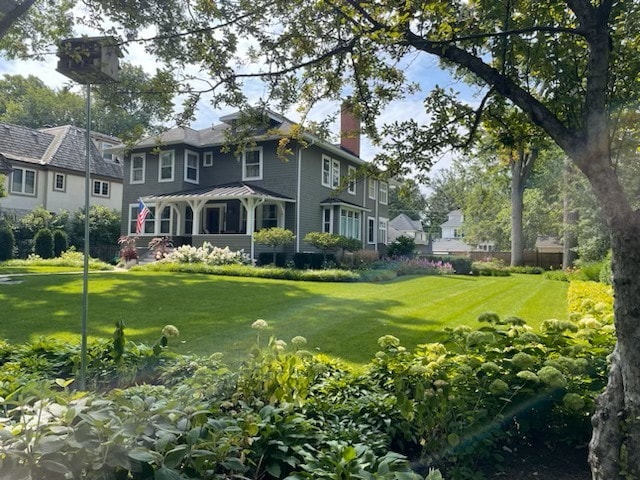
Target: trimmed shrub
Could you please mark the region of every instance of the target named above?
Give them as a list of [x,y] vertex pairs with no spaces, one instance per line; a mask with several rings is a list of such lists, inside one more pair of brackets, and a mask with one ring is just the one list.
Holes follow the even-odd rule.
[[63,230],[57,229],[53,231],[54,252],[54,256],[58,257],[64,252],[68,249],[68,236]]
[[503,265],[502,262],[492,261],[487,262],[472,262],[472,272],[474,275],[485,276],[493,276],[495,277],[510,276],[510,270]]
[[508,267],[508,269],[511,273],[530,274],[540,274],[544,273],[544,269],[540,267],[530,266],[512,266]]
[[0,261],[8,260],[13,258],[14,254],[15,241],[13,233],[9,227],[0,228]]
[[395,239],[395,241],[388,245],[386,254],[390,257],[405,257],[412,256],[415,250],[415,243],[414,239],[403,235]]
[[472,269],[472,262],[471,258],[467,257],[456,256],[446,255],[422,255],[419,257],[436,262],[449,263],[453,268],[454,273],[459,274],[467,275],[471,273]]
[[543,274],[544,278],[552,280],[568,282],[570,281],[569,275],[564,271],[562,270],[550,270],[552,271],[547,271]]
[[53,258],[55,257],[54,246],[54,239],[51,230],[45,228],[38,231],[35,236],[34,241],[34,250],[36,254],[40,257],[44,259]]
[[335,255],[331,254],[326,255],[319,253],[296,253],[293,257],[295,268],[300,269],[322,269],[325,261],[330,262],[335,262],[336,260]]
[[467,275],[471,273],[472,269],[472,262],[470,258],[464,257],[451,257],[449,261],[443,260],[443,261],[451,264],[455,273],[458,274]]
[[[263,266],[272,265],[274,258],[274,254],[269,252],[261,252],[258,256],[258,265]],[[277,252],[275,255],[275,266],[280,267],[286,267],[287,255],[285,252]]]

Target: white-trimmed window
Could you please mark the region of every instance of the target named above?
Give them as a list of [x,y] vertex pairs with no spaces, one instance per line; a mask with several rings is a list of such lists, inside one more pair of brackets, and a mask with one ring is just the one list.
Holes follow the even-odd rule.
[[330,157],[324,156],[322,158],[322,174],[321,181],[322,185],[331,188],[335,188],[339,187],[340,183],[340,164],[339,160],[335,159],[331,159]]
[[102,142],[102,155],[104,160],[107,161],[113,161],[113,154],[104,150],[106,150],[114,146],[113,144],[105,142]]
[[93,186],[92,195],[95,196],[105,197],[109,197],[110,193],[110,186],[109,182],[100,180],[93,180]]
[[378,220],[378,240],[377,238],[378,243],[388,244],[387,243],[388,219],[380,217]]
[[323,186],[331,187],[331,158],[324,156],[322,158],[322,178],[321,182]]
[[160,233],[162,234],[169,235],[171,232],[171,226],[173,222],[173,209],[168,206],[163,209],[161,214],[160,221]]
[[209,167],[213,166],[213,152],[204,152],[203,157],[203,166],[205,167]]
[[55,173],[54,178],[53,186],[53,190],[58,191],[65,191],[66,189],[66,175],[61,173]]
[[386,182],[382,182],[382,180],[379,184],[379,200],[381,204],[386,205],[388,204],[388,183]]
[[[172,231],[172,227],[174,220],[174,209],[168,206],[162,210],[160,221],[160,233],[166,235],[170,235]],[[147,205],[149,212],[145,219],[144,225],[140,235],[155,235],[155,206],[151,206]],[[129,205],[129,234],[136,235],[138,208],[138,203]],[[192,214],[191,216],[191,223],[192,221]]]
[[325,233],[333,233],[333,207],[324,207],[322,210],[322,223],[323,221],[322,230]]
[[376,241],[375,235],[376,231],[375,226],[375,218],[373,217],[368,217],[367,222],[367,242],[370,244],[375,244],[375,239]]
[[159,161],[158,182],[170,182],[174,181],[175,159],[175,153],[172,149],[171,151],[166,151],[160,152],[159,157]]
[[195,152],[189,150],[185,150],[185,165],[184,178],[185,182],[199,184],[199,155]]
[[333,159],[332,160],[332,187],[337,189],[340,185],[340,164],[339,160]]
[[361,238],[361,212],[348,209],[340,209],[340,235],[360,240]]
[[187,234],[192,234],[193,230],[193,211],[189,205],[185,209],[185,229],[184,233]]
[[263,176],[263,147],[256,147],[254,148],[245,150],[242,155],[242,180],[262,180]]
[[277,205],[273,204],[266,204],[262,206],[261,228],[272,228],[278,226],[278,209]]
[[356,173],[357,169],[353,166],[348,166],[348,186],[347,190],[349,194],[355,195],[356,193]]
[[[139,235],[153,235],[155,228],[154,222],[155,216],[155,206],[151,206],[147,205],[149,212],[146,217],[142,231]],[[137,235],[136,231],[137,225],[138,205],[140,204],[137,203],[129,205],[129,235]]]
[[131,159],[130,180],[130,184],[141,184],[145,182],[146,157],[144,153],[132,155]]
[[17,167],[12,170],[11,193],[30,195],[35,196],[36,192],[36,176],[37,174],[35,170]]
[[376,198],[377,182],[375,179],[369,178],[368,181],[368,197],[375,200]]

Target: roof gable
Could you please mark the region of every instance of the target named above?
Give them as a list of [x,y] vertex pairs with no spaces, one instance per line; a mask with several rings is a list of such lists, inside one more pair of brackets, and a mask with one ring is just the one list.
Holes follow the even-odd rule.
[[407,215],[402,213],[390,220],[389,225],[399,231],[423,231],[422,225],[419,220],[413,220]]
[[[38,130],[26,127],[0,123],[0,153],[9,161],[13,160],[41,165],[47,165],[73,171],[84,172],[86,163],[86,130],[69,125]],[[91,174],[119,179],[123,178],[122,165],[106,161],[93,142],[91,142]]]
[[0,123],[0,154],[3,154],[7,159],[11,159],[34,163],[43,163],[42,160],[55,138],[52,134],[21,126],[3,123]]

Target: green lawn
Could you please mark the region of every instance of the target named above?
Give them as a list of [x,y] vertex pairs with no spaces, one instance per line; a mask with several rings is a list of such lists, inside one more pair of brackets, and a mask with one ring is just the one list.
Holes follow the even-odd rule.
[[[263,336],[274,335],[286,341],[297,335],[307,337],[309,350],[319,351],[355,363],[367,362],[377,350],[377,338],[388,333],[399,337],[404,346],[411,348],[420,343],[437,340],[443,327],[463,324],[478,325],[475,320],[480,313],[492,310],[502,316],[519,315],[535,328],[546,318],[567,318],[566,301],[567,283],[548,280],[538,275],[516,275],[509,277],[404,277],[386,283],[319,283],[170,273],[118,272],[92,273],[89,278],[89,335],[109,337],[117,320],[124,319],[128,339],[136,341],[155,342],[164,324],[175,324],[181,331],[180,339],[171,343],[171,349],[180,353],[206,354],[221,351],[229,364],[241,360],[255,340],[257,332],[249,327],[259,317],[268,322],[269,328]],[[26,342],[42,336],[56,335],[77,342],[80,330],[82,278],[80,274],[65,275],[29,275],[17,278],[22,284],[0,284],[0,337],[12,342]]]

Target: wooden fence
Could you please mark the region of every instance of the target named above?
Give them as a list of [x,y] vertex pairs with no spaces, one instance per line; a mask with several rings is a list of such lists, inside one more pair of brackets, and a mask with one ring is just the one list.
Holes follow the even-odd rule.
[[[534,251],[524,251],[524,266],[531,266],[540,267],[546,270],[555,269],[562,269],[563,257],[562,253],[545,253]],[[511,252],[472,252],[468,254],[472,259],[474,261],[481,261],[492,258],[499,259],[503,261],[505,265],[510,265]]]

